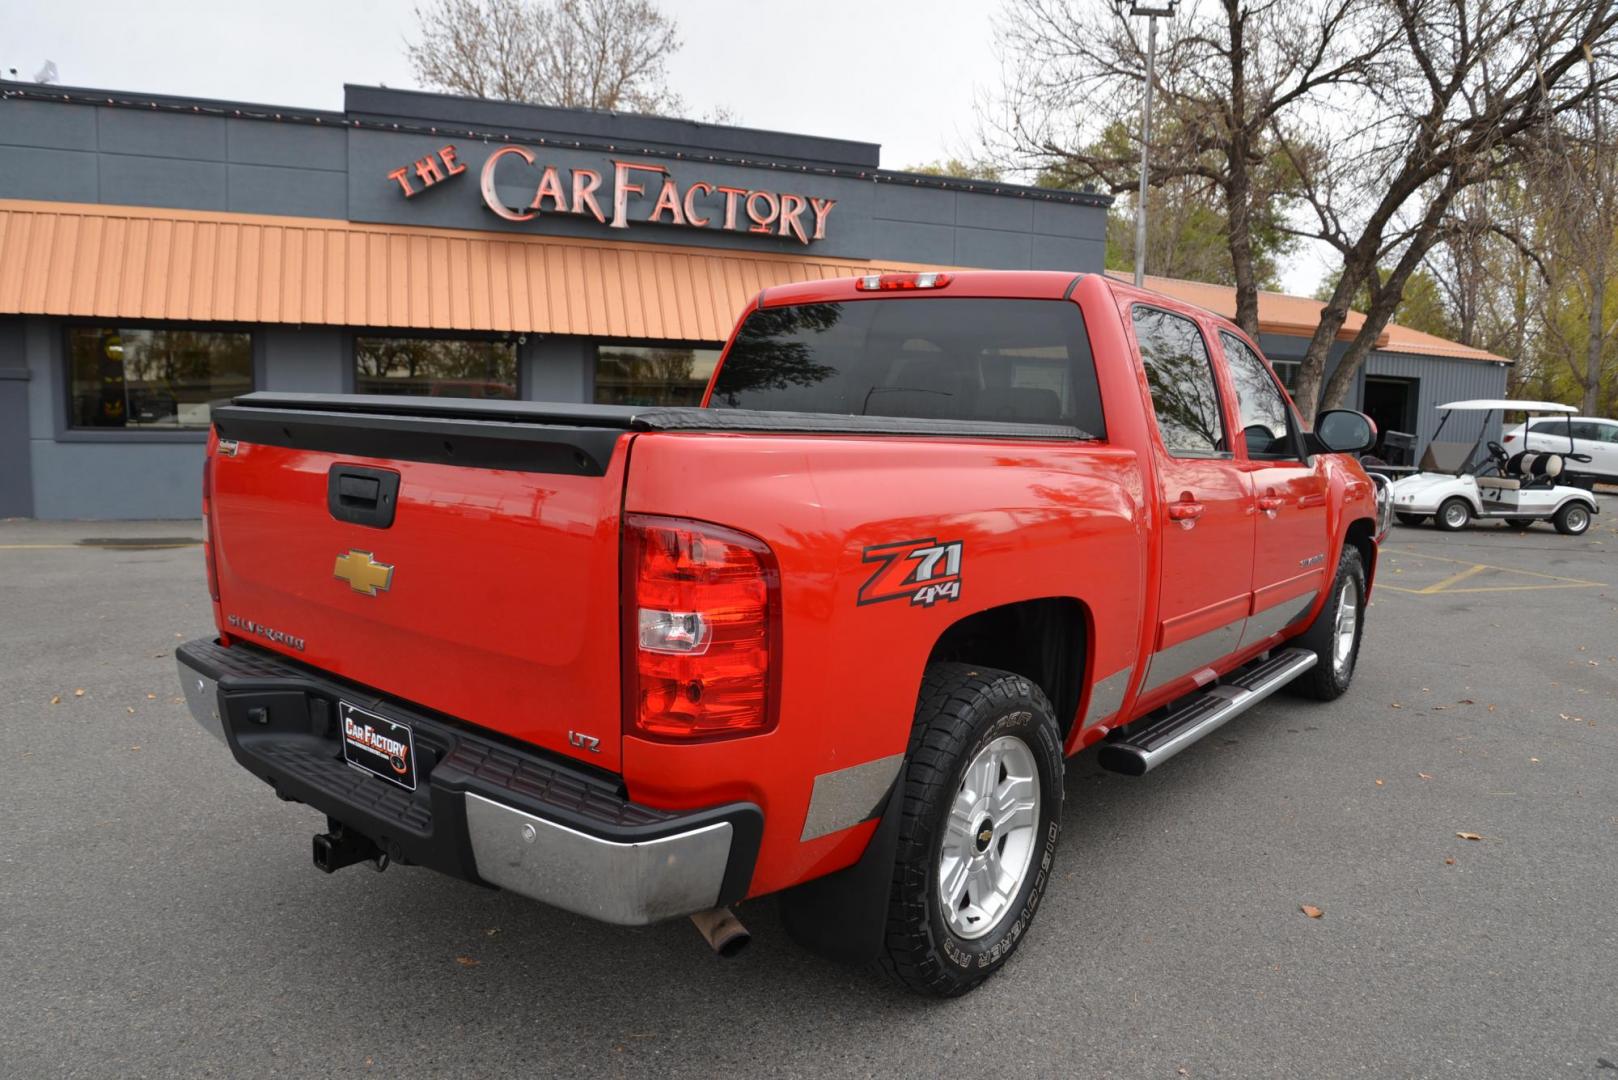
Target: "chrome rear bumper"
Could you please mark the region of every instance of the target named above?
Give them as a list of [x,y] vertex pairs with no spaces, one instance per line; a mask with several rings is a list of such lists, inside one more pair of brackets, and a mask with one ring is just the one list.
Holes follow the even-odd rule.
[[[762,814],[749,802],[678,814],[629,802],[613,780],[536,752],[530,753],[348,686],[256,647],[201,641],[182,646],[177,653],[180,682],[192,715],[203,729],[225,742],[238,762],[286,798],[304,802],[372,841],[396,862],[414,863],[500,887],[571,912],[618,925],[640,925],[735,903],[747,893],[762,831]],[[334,732],[323,726],[339,699],[364,700],[412,726],[425,764],[413,792],[344,764]]]

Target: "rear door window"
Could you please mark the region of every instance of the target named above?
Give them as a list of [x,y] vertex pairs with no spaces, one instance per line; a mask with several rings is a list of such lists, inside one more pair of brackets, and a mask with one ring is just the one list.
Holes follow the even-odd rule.
[[1079,307],[1069,301],[932,297],[789,305],[755,311],[746,318],[720,368],[709,407],[851,415],[1001,421],[1073,426],[1092,438],[1105,438],[1105,424],[1088,336]]
[[1196,324],[1192,320],[1162,310],[1136,305],[1132,315],[1152,397],[1157,422],[1166,450],[1177,457],[1209,457],[1230,456],[1210,354]]

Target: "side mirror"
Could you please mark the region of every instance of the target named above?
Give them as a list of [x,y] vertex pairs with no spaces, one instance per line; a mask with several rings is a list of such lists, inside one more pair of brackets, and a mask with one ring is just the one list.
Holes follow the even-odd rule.
[[1359,412],[1351,410],[1329,410],[1318,414],[1313,435],[1325,451],[1340,453],[1358,453],[1369,449],[1375,445],[1377,438],[1376,426],[1370,418]]

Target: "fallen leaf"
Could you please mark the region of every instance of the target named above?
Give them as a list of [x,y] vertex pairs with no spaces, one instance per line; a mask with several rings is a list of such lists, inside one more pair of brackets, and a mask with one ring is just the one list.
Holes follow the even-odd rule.
[[1484,838],[1480,834],[1462,831],[1464,832],[1457,832],[1456,837],[1470,841],[1480,841]]
[[1390,703],[1390,708],[1397,709],[1401,709],[1403,708],[1402,704],[1396,702],[1394,703]]
[[73,691],[74,697],[83,697],[87,691],[82,688],[78,688]]
[[486,932],[486,936],[493,937],[499,934],[500,932],[499,928],[489,928]]
[[476,959],[469,956],[456,956],[456,962],[462,966],[468,968],[477,966],[480,962]]
[[142,749],[140,745],[135,745],[130,747],[131,751],[139,751]]
[[1451,866],[1455,865],[1456,861],[1454,858],[1445,858],[1445,864]]
[[52,705],[56,705],[61,703],[61,695],[57,694],[52,696],[49,703]]
[[1529,759],[1531,763],[1539,763],[1540,759],[1536,757],[1532,757]]
[[1316,906],[1305,904],[1300,906],[1300,911],[1308,917],[1312,919],[1318,919],[1322,918],[1324,911]]
[[155,693],[148,693],[146,696],[147,700],[155,700],[157,696]]
[[1376,779],[1375,782],[1376,786],[1384,786],[1384,780],[1380,779]]
[[134,715],[136,710],[132,707],[126,707],[128,715]]
[[1418,777],[1423,780],[1429,780],[1433,779],[1433,775],[1422,772],[1418,772]]
[[1475,704],[1475,701],[1471,699],[1459,699],[1455,704],[1470,705]]
[[1436,705],[1432,707],[1436,711],[1442,711],[1447,710],[1448,706],[1444,705]]

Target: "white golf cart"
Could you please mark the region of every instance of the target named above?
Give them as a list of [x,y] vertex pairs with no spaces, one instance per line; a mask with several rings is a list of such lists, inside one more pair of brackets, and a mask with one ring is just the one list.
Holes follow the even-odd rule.
[[[1574,453],[1570,437],[1568,454],[1520,451],[1510,455],[1501,444],[1487,439],[1494,413],[1523,412],[1530,415],[1576,413],[1576,408],[1552,402],[1496,400],[1466,400],[1438,406],[1444,415],[1419,464],[1420,472],[1396,481],[1392,486],[1393,508],[1397,519],[1404,525],[1418,525],[1431,516],[1438,528],[1449,531],[1462,529],[1475,519],[1499,519],[1516,528],[1526,528],[1536,521],[1550,520],[1561,534],[1584,534],[1599,509],[1595,498],[1585,489],[1557,484],[1566,460],[1589,461],[1588,456]],[[1456,413],[1482,413],[1480,431],[1474,443],[1439,441],[1445,427]]]

